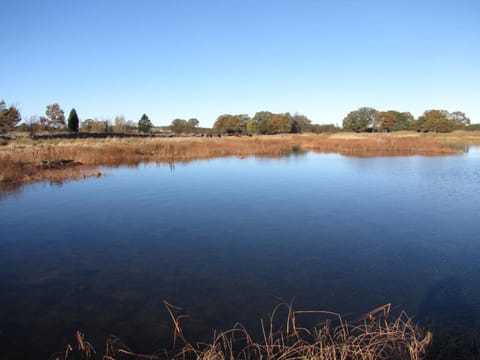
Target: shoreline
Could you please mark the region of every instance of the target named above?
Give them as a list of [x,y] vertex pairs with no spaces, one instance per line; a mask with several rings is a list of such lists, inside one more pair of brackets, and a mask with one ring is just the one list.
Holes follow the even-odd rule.
[[33,140],[27,137],[16,137],[0,147],[0,187],[4,189],[14,189],[28,184],[45,181],[54,183],[102,175],[96,169],[101,166],[116,167],[123,165],[136,166],[142,163],[152,162],[169,164],[182,163],[205,159],[233,156],[241,158],[250,157],[267,157],[278,158],[293,154],[299,154],[307,152],[326,153],[335,153],[347,156],[365,157],[380,156],[444,156],[462,154],[469,145],[480,144],[480,132],[460,132],[440,134],[409,132],[385,133],[373,133],[295,134],[219,137],[215,138],[197,137],[122,137],[82,138],[70,139],[66,138]]

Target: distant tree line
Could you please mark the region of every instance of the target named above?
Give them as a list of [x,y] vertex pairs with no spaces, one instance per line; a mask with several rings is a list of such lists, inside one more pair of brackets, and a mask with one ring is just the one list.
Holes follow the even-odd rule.
[[450,132],[455,130],[464,129],[470,130],[470,119],[462,112],[458,111],[451,113],[445,110],[426,110],[417,120],[410,112],[400,112],[392,110],[386,111],[377,111],[376,109],[368,107],[363,107],[351,112],[343,119],[343,129],[348,131],[361,132],[387,132],[405,130],[410,130],[424,132]]
[[7,108],[4,101],[0,101],[0,133],[5,133],[9,131],[16,130],[29,132],[32,134],[42,131],[55,132],[63,132],[67,131],[71,133],[83,132],[100,133],[108,133],[115,132],[120,133],[131,132],[150,133],[153,125],[148,116],[144,113],[137,124],[132,121],[128,121],[122,116],[116,116],[112,124],[109,120],[87,119],[81,122],[75,109],[71,109],[67,121],[65,119],[65,114],[57,102],[46,106],[45,116],[33,116],[27,121],[19,125],[21,120],[20,112],[13,106]]
[[170,126],[170,130],[174,133],[176,134],[189,133],[196,133],[199,125],[199,123],[198,119],[194,118],[187,120],[177,118],[173,120]]
[[[324,125],[313,124],[307,116],[299,114],[281,113],[274,113],[267,111],[259,111],[251,118],[245,114],[232,115],[228,114],[220,115],[215,122],[212,129],[200,128],[198,119],[194,118],[187,120],[177,118],[173,120],[169,127],[163,127],[164,130],[177,134],[196,134],[202,132],[214,132],[220,134],[269,134],[314,132],[318,133],[342,131],[339,127],[332,124]],[[81,122],[76,111],[72,109],[66,122],[64,112],[57,103],[46,106],[45,116],[33,116],[27,121],[19,126],[17,126],[21,119],[20,114],[16,108],[6,109],[5,102],[1,102],[2,112],[8,110],[9,118],[15,113],[19,117],[14,117],[15,121],[2,121],[1,131],[6,132],[15,129],[22,131],[27,131],[33,134],[40,131],[56,132],[67,131],[74,133],[78,132],[103,133],[114,132],[118,133],[133,132],[150,133],[153,129],[153,125],[147,115],[143,114],[138,122],[128,121],[122,116],[115,117],[114,121],[99,119],[86,119]]]
[[269,134],[292,133],[299,133],[311,130],[312,126],[310,119],[303,115],[297,114],[292,115],[289,113],[274,113],[267,111],[259,111],[251,118],[245,114],[232,115],[228,114],[220,115],[214,123],[213,130],[219,133],[228,134],[240,134],[244,133],[253,134]]
[[[286,113],[273,113],[269,111],[259,111],[252,117],[246,114],[221,114],[216,120],[212,129],[200,128],[198,119],[194,118],[187,120],[177,118],[173,120],[168,127],[163,127],[163,131],[171,132],[177,134],[196,134],[206,132],[214,132],[220,134],[265,134],[270,135],[277,134],[311,132],[316,133],[332,133],[342,131],[365,132],[388,132],[406,130],[425,132],[448,132],[459,129],[472,130],[480,130],[480,124],[470,124],[470,120],[463,112],[457,111],[451,113],[445,110],[426,110],[417,120],[410,112],[401,112],[393,110],[379,111],[370,107],[362,107],[347,114],[342,123],[342,128],[332,124],[314,124],[306,115]],[[22,119],[19,110],[14,105],[7,107],[4,101],[0,101],[0,133],[4,134],[15,129],[21,131],[27,131],[33,134],[40,131],[56,132],[125,133],[152,133],[154,125],[146,114],[142,115],[138,122],[127,120],[122,116],[116,116],[113,122],[109,120],[89,119],[81,121],[75,109],[71,109],[67,121],[64,112],[57,103],[46,106],[45,115],[39,117],[33,116],[21,124]]]

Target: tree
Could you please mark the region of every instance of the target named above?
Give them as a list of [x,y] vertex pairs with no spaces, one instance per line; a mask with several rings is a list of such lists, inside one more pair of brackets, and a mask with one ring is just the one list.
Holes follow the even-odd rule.
[[375,126],[377,131],[384,132],[389,132],[393,131],[397,124],[398,120],[396,114],[392,112],[383,112],[383,111],[377,113]]
[[427,132],[427,131],[440,132],[448,132],[452,131],[456,129],[465,129],[470,125],[470,120],[463,112],[457,111],[450,113],[445,110],[426,110],[423,115],[418,118],[417,123],[417,130]]
[[150,120],[146,114],[143,114],[141,118],[138,123],[138,130],[141,132],[146,133],[150,133],[153,126],[152,122]]
[[198,119],[194,118],[190,118],[186,123],[186,125],[188,132],[193,133],[191,132],[195,132],[199,124],[199,123]]
[[47,117],[41,115],[39,119],[40,127],[43,130],[48,130],[49,128],[49,124],[48,126],[49,121]]
[[267,122],[267,134],[289,133],[293,131],[294,132],[300,132],[300,128],[299,123],[295,120],[293,118],[288,112],[284,114],[274,114],[270,116]]
[[67,123],[68,129],[71,131],[69,132],[77,133],[79,130],[79,119],[75,109],[73,107],[72,110],[70,112]]
[[12,106],[7,108],[3,99],[0,103],[0,133],[5,133],[14,129],[17,124],[21,121],[21,115],[19,111],[16,107]]
[[[87,119],[83,121],[82,121],[80,125],[80,128],[85,132],[100,132],[98,129],[100,128],[97,126],[99,122],[93,119]],[[40,122],[42,122],[42,118],[41,117]]]
[[362,107],[355,111],[350,112],[343,120],[343,127],[344,129],[356,132],[363,132],[372,131],[374,125],[376,120],[377,110],[367,107]]
[[295,133],[300,133],[306,131],[310,131],[311,129],[311,121],[307,116],[296,113],[293,116],[292,128],[290,132]]
[[113,125],[112,127],[114,132],[123,133],[129,131],[133,131],[137,130],[137,124],[130,120],[127,121],[123,115],[119,115],[121,116],[116,116],[114,119]]
[[127,123],[124,116],[116,116],[114,120],[114,123],[113,128],[115,132],[122,133],[126,131],[127,127]]
[[300,133],[302,132],[300,123],[295,119],[293,119],[290,125],[290,133]]
[[268,111],[261,111],[256,113],[252,119],[247,123],[246,128],[249,133],[266,134],[268,133],[268,122],[271,116],[274,114]]
[[108,120],[88,119],[85,120],[80,123],[80,127],[84,132],[95,133],[106,133],[111,132],[113,131],[113,127],[111,125]]
[[401,112],[390,110],[389,113],[391,113],[395,114],[396,118],[396,123],[394,128],[393,129],[394,131],[407,130],[414,130],[415,128],[415,119],[413,115],[409,112]]
[[467,127],[470,125],[470,120],[465,114],[465,113],[458,111],[456,111],[450,114],[450,118],[456,123],[456,127],[460,129]]
[[178,119],[178,118],[173,120],[170,126],[172,132],[173,132],[178,135],[182,133],[186,132],[187,126],[187,121],[183,119]]
[[247,132],[247,125],[251,118],[250,117],[248,114],[237,114],[239,115],[235,115],[235,116],[237,119],[239,126],[237,133],[243,133]]
[[46,108],[46,114],[47,118],[42,118],[41,121],[45,119],[46,121],[46,125],[51,129],[60,129],[65,127],[65,119],[64,112],[60,107],[58,103],[53,103],[55,104],[48,105]]
[[39,117],[36,115],[31,115],[27,121],[28,131],[31,134],[29,135],[33,135],[39,131],[41,126],[40,127]]
[[387,132],[405,130],[415,130],[416,126],[415,124],[415,120],[412,114],[408,112],[400,112],[393,110],[378,112],[375,118],[375,123],[373,129],[375,131],[383,132]]
[[33,135],[38,131],[40,126],[38,116],[34,115],[33,115],[29,117],[29,118],[19,125],[15,127],[15,131],[27,132],[31,135]]
[[252,119],[247,122],[245,127],[248,133],[267,134],[292,133],[300,133],[311,129],[311,121],[306,116],[298,114],[292,115],[289,113],[274,113],[267,111],[261,111],[256,113]]
[[449,132],[454,130],[457,124],[451,117],[448,111],[442,110],[427,110],[418,119],[417,124],[419,131],[430,132],[428,131],[437,132]]
[[233,115],[229,114],[225,114],[219,116],[214,124],[213,128],[216,132],[223,133],[233,134],[237,133],[243,133],[246,129],[247,122],[250,120],[247,114]]

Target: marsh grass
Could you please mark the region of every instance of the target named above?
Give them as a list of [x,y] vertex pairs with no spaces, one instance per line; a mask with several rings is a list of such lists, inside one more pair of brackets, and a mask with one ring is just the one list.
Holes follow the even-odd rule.
[[[56,354],[53,358],[58,360],[93,359],[113,360],[126,359],[196,359],[200,360],[249,359],[290,359],[333,360],[341,359],[370,360],[418,360],[426,357],[432,338],[432,334],[417,327],[403,311],[396,318],[390,314],[391,306],[389,304],[376,308],[353,324],[348,323],[338,314],[326,311],[295,311],[291,304],[282,304],[276,307],[266,322],[261,320],[261,337],[255,340],[241,324],[234,325],[232,329],[215,333],[210,343],[191,343],[185,337],[182,331],[181,322],[185,316],[177,314],[180,309],[164,302],[173,323],[173,347],[169,350],[163,350],[151,355],[136,353],[121,343],[120,339],[112,337],[107,340],[103,356],[97,353],[80,332],[76,333],[74,345],[67,345],[62,353]],[[301,325],[306,317],[316,324],[308,328]]]
[[[342,154],[348,156],[375,156],[420,155],[431,156],[461,153],[468,144],[480,144],[480,132],[463,132],[439,135],[406,132],[387,134],[365,134],[343,133],[328,135],[316,135],[312,134],[240,137],[204,138],[193,137],[187,138],[118,138],[96,139],[68,139],[32,140],[28,138],[18,138],[0,147],[0,184],[11,183],[22,184],[53,179],[60,179],[81,178],[85,175],[84,170],[99,166],[115,167],[122,165],[136,166],[141,163],[152,162],[171,164],[209,158],[236,156],[241,158],[253,156],[260,157],[281,157],[291,154],[297,154],[307,151]],[[40,162],[64,161],[71,160],[80,163],[84,166],[74,170],[70,168],[47,169],[37,166]]]

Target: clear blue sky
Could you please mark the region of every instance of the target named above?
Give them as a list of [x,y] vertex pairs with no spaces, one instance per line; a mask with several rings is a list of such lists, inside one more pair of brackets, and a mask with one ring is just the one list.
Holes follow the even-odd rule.
[[73,106],[81,118],[111,118],[121,115],[136,122],[145,112],[156,125],[167,125],[175,118],[198,118],[202,126],[209,126],[223,113],[246,113],[253,116],[256,111],[297,112],[307,115],[314,123],[340,123],[348,112],[365,105],[381,110],[411,111],[416,117],[428,109],[463,110],[475,123],[480,122],[480,0],[385,0],[377,1],[347,0],[331,1],[313,0],[155,0],[81,0],[41,1],[5,0],[0,4],[0,99],[19,106],[24,118],[44,114],[46,105],[57,101],[67,114]]

